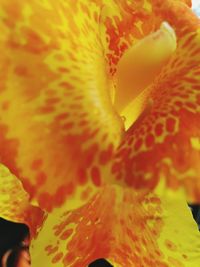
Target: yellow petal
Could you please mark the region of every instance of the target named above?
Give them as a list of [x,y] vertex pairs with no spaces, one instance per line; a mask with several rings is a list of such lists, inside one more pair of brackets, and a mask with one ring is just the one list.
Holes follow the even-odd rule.
[[58,210],[54,214],[50,214],[45,223],[37,239],[32,242],[32,266],[45,265],[63,267],[63,266],[72,267],[86,266],[91,262],[98,258],[105,258],[118,267],[130,266],[134,267],[147,266],[169,267],[173,266],[196,267],[200,259],[200,242],[198,228],[186,203],[184,194],[180,190],[177,194],[171,191],[165,191],[165,194],[153,192],[147,195],[142,195],[141,192],[136,192],[132,190],[126,190],[116,187],[107,187],[97,194],[88,204],[81,208],[70,212],[65,212],[65,208]]
[[163,213],[164,223],[162,231],[160,235],[158,243],[161,250],[167,259],[168,265],[171,266],[180,266],[193,267],[197,266],[200,261],[200,251],[199,234],[198,227],[195,221],[193,220],[191,211],[188,207],[186,202],[186,198],[183,190],[179,190],[176,192],[169,190],[163,190],[166,192],[161,195],[161,199],[163,204]]
[[50,210],[55,206],[59,206],[70,196],[75,194],[81,204],[96,190],[103,181],[100,168],[99,158],[106,153],[110,156],[120,140],[123,126],[121,119],[112,108],[111,102],[108,91],[109,83],[106,73],[107,72],[99,32],[100,3],[94,2],[88,8],[88,0],[79,1],[74,4],[70,1],[54,0],[41,1],[33,0],[16,0],[12,1],[0,0],[1,17],[0,26],[1,34],[0,45],[2,52],[0,58],[1,79],[0,98],[1,126],[0,152],[1,160],[15,175],[21,179],[25,188],[30,194],[32,199],[43,208]]
[[29,201],[29,196],[24,190],[20,181],[12,174],[10,172],[6,167],[0,164],[0,217],[10,221],[27,224],[29,226],[31,234],[34,236],[36,235],[38,227],[40,227],[44,219],[44,214],[40,208],[32,206]]

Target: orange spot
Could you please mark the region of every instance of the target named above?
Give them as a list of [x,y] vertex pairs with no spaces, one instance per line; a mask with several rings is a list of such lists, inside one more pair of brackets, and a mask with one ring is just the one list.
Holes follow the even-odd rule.
[[177,106],[180,108],[184,105],[183,104],[181,101],[176,101],[175,104]]
[[59,69],[58,67],[58,71],[64,73],[68,73],[69,71],[69,69],[64,67],[60,67]]
[[115,174],[113,173],[118,173],[119,172],[121,168],[121,164],[119,163],[114,163],[112,167],[112,173]]
[[94,144],[90,146],[89,149],[84,153],[86,154],[85,158],[85,162],[86,166],[90,166],[94,160],[95,157],[98,151],[98,145],[96,144]]
[[60,102],[61,99],[57,97],[52,97],[54,98],[50,98],[46,100],[46,104],[49,105],[50,105]]
[[63,254],[64,253],[60,252],[56,254],[52,260],[52,263],[57,263],[63,258]]
[[108,163],[112,156],[113,150],[113,145],[111,145],[113,144],[109,145],[108,149],[104,151],[101,152],[99,158],[99,160],[100,164],[104,165]]
[[68,116],[69,118],[69,113],[65,112],[67,113],[62,113],[56,116],[55,119],[56,120],[63,120],[67,118]]
[[64,186],[60,186],[57,190],[55,195],[54,198],[53,197],[56,206],[59,206],[63,204],[67,196],[72,194],[74,191],[74,185],[72,183],[68,183],[70,184]]
[[175,122],[176,124],[175,119],[171,118],[168,118],[166,124],[166,128],[168,132],[173,132],[175,129]]
[[73,127],[74,123],[73,125],[73,122],[68,122],[70,123],[67,123],[63,125],[62,124],[62,129],[67,130]]
[[82,3],[80,3],[80,6],[83,12],[83,13],[87,14],[88,17],[90,17],[90,9],[87,7],[89,6],[87,6]]
[[157,136],[161,136],[163,132],[163,126],[160,122],[159,124],[157,124],[155,128],[155,132]]
[[81,197],[82,200],[87,200],[89,198],[92,191],[90,187],[87,188],[82,192]]
[[2,108],[3,110],[7,110],[9,108],[10,102],[8,101],[4,101],[2,104]]
[[41,107],[39,110],[40,113],[44,113],[44,114],[48,113],[52,113],[54,111],[54,107],[52,106],[43,106],[45,107]]
[[23,66],[17,66],[14,71],[16,75],[17,74],[19,76],[27,76],[28,75],[28,71],[27,67]]
[[186,259],[189,257],[185,254],[182,254],[182,256],[185,260]]
[[42,185],[46,182],[47,178],[46,174],[44,172],[40,172],[36,177],[36,181],[37,185],[41,186]]
[[94,184],[94,185],[99,186],[101,185],[101,175],[98,167],[93,167],[91,171],[92,180]]
[[45,247],[45,251],[47,251],[47,255],[49,255],[53,254],[58,250],[58,246],[53,247],[52,245],[49,245]]
[[42,165],[43,162],[42,159],[37,159],[33,161],[31,165],[31,169],[35,170],[39,169]]
[[68,239],[69,236],[73,233],[73,229],[67,229],[66,232],[65,230],[63,234],[62,232],[62,235],[60,237],[61,240],[65,240]]
[[51,250],[51,247],[53,246],[49,245],[45,247],[45,251],[47,251]]
[[30,28],[24,26],[21,30],[22,33],[26,39],[27,42],[25,46],[24,44],[24,47],[28,52],[40,54],[38,53],[44,53],[48,51],[50,47],[44,41],[40,35],[35,31]]
[[78,180],[81,185],[84,185],[87,181],[87,177],[86,170],[82,168],[78,170]]
[[67,82],[62,82],[59,84],[62,88],[63,87],[70,90],[75,88],[74,87],[72,84],[71,84]]
[[81,122],[80,120],[79,126],[83,127],[84,126],[88,125],[89,124],[87,120],[82,120]]
[[73,253],[69,253],[64,257],[63,261],[64,265],[68,266],[68,265],[74,261],[76,257]]
[[177,249],[176,245],[171,241],[167,239],[165,241],[165,245],[168,249],[172,251],[176,251]]
[[151,147],[154,143],[154,136],[150,134],[146,137],[146,145],[147,147]]
[[142,139],[138,139],[135,144],[134,147],[135,150],[137,151],[142,145]]

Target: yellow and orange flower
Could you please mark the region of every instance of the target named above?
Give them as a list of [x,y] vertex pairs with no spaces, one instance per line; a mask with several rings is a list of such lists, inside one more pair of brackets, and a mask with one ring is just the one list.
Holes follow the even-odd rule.
[[84,267],[97,258],[105,257],[117,267],[131,266],[182,267],[197,267],[200,262],[200,240],[197,227],[187,206],[186,201],[200,202],[200,127],[200,21],[190,8],[190,0],[42,0],[0,0],[0,46],[2,52],[0,56],[1,79],[0,88],[0,157],[1,161],[0,174],[0,215],[8,220],[28,223],[32,234],[32,266]]

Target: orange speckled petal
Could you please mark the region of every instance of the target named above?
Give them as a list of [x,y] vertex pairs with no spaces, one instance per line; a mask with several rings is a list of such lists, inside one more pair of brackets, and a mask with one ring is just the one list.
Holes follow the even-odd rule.
[[[160,179],[164,178],[168,187],[176,189],[181,185],[185,187],[190,201],[200,202],[200,169],[199,165],[200,155],[200,148],[199,144],[200,136],[200,111],[199,107],[200,101],[200,36],[199,19],[184,5],[177,5],[169,1],[164,1],[162,5],[155,7],[159,15],[163,20],[167,20],[176,31],[177,37],[177,49],[174,55],[163,69],[152,85],[150,97],[152,101],[151,108],[149,108],[127,132],[123,142],[116,155],[116,159],[112,166],[112,170],[116,179],[136,188],[145,188],[148,190],[154,188]],[[175,15],[182,12],[184,15],[180,17]]]
[[56,211],[56,214],[49,215],[37,239],[32,242],[32,266],[35,267],[42,265],[62,267],[75,267],[86,266],[91,262],[98,258],[106,258],[116,267],[123,267],[127,266],[136,267],[147,266],[166,267],[196,267],[200,259],[200,242],[198,228],[186,203],[183,192],[176,193],[169,191],[159,196],[157,193],[153,192],[145,196],[129,189],[125,190],[117,187],[106,187],[100,192],[86,205],[72,212],[64,212],[64,208]]
[[[112,75],[115,73],[117,64],[119,60],[127,49],[135,44],[146,36],[159,29],[160,26],[164,19],[160,15],[160,11],[162,7],[165,2],[170,3],[176,14],[177,6],[181,6],[186,7],[186,5],[191,6],[191,0],[169,0],[165,1],[159,0],[145,0],[137,1],[121,0],[116,1],[112,1],[106,2],[101,11],[101,15],[100,19],[101,23],[100,28],[102,42],[104,49],[104,53],[110,68],[110,74]],[[167,6],[166,13],[169,8]],[[180,18],[184,19],[183,17]]]
[[30,204],[28,194],[24,190],[20,181],[12,174],[10,172],[6,167],[0,164],[0,217],[15,222],[28,224],[31,233],[34,237],[36,235],[38,227],[42,225],[44,217],[44,213],[41,209]]
[[135,44],[141,39],[160,28],[161,21],[160,18],[157,19],[152,8],[152,1],[133,1],[123,0],[121,1],[110,1],[102,8],[101,15],[101,22],[100,29],[102,42],[104,49],[104,54],[109,66],[110,75],[111,77],[115,74],[116,70],[117,64],[119,60],[127,49]]
[[[120,1],[110,1],[102,8],[100,29],[102,42],[104,49],[104,54],[109,68],[110,90],[110,94],[117,110],[123,117],[125,112],[121,112],[125,105],[127,104],[151,82],[159,72],[167,59],[167,53],[171,54],[174,49],[168,49],[169,46],[164,42],[169,40],[165,36],[161,37],[160,34],[164,32],[158,29],[164,21],[169,22],[173,29],[177,31],[178,37],[180,37],[180,31],[178,23],[174,25],[173,16],[177,17],[178,9],[184,10],[184,16],[179,19],[185,21],[186,20],[190,19],[187,14],[190,10],[187,5],[191,6],[191,1],[178,1],[169,0],[165,1],[155,0],[149,0],[133,1],[124,0]],[[123,75],[122,84],[119,83],[120,86],[116,86],[119,77],[116,77],[116,71],[120,69],[120,65],[122,67],[120,71]],[[141,100],[136,102],[138,114],[141,112],[141,108],[144,104],[145,100]],[[158,58],[156,58],[156,52],[162,51],[165,52],[160,54]],[[143,43],[139,41],[143,39]],[[122,60],[124,64],[120,64]],[[163,12],[166,12],[163,17]],[[148,59],[145,61],[145,56]],[[170,19],[170,12],[172,14]]]
[[109,85],[104,57],[99,34],[99,21],[101,1],[93,1],[89,8],[86,0],[72,2],[59,0],[36,1],[16,0],[11,1],[0,0],[0,29],[1,33],[0,42],[1,53],[0,58],[1,65],[0,106],[1,119],[0,126],[0,151],[1,162],[7,166],[15,175],[21,179],[25,188],[41,207],[47,210],[51,210],[53,206],[60,206],[68,196],[75,194],[78,200],[74,206],[82,204],[87,197],[103,183],[101,171],[99,167],[98,157],[103,152],[109,159],[120,140],[122,129],[122,121],[112,108],[108,91]]

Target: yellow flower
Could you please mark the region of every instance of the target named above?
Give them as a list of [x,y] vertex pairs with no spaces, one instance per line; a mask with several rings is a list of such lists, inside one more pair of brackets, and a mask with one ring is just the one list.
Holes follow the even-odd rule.
[[[199,165],[200,153],[199,137],[200,105],[200,41],[199,20],[188,7],[190,1],[185,0],[90,0],[11,0],[0,0],[0,44],[1,50],[0,119],[1,203],[0,215],[7,219],[28,223],[32,233],[32,266],[84,267],[97,258],[105,257],[116,266],[144,266],[169,267],[173,266],[197,267],[200,261],[200,240],[198,230],[185,201],[200,201]],[[19,180],[29,195],[24,192]]]

